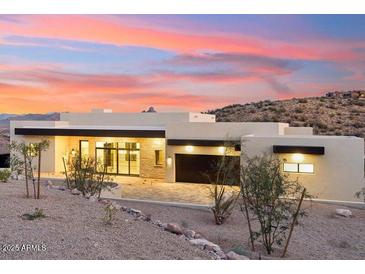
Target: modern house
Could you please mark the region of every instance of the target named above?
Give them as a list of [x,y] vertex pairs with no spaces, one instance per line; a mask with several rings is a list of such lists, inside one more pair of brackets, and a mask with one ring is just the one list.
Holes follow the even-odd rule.
[[[215,115],[196,113],[114,113],[110,110],[96,109],[89,113],[62,113],[59,121],[11,121],[11,141],[37,142],[47,138],[50,142],[50,148],[43,154],[42,171],[54,177],[64,171],[63,159],[69,160],[79,152],[82,157],[90,156],[107,165],[107,173],[118,176],[137,176],[164,180],[168,183],[207,183],[206,173],[213,172],[212,163],[224,155],[235,158],[239,167],[241,153],[251,156],[263,153],[273,153],[285,160],[282,170],[305,185],[311,194],[320,199],[328,200],[355,201],[354,193],[364,187],[364,142],[362,138],[343,136],[315,136],[309,127],[291,127],[286,123],[274,123],[252,122],[245,123],[225,122],[215,122]],[[230,150],[226,149],[227,141],[235,141]]]

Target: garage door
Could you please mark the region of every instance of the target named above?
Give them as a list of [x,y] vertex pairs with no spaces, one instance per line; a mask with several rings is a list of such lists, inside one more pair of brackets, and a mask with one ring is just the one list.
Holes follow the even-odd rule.
[[[175,154],[175,176],[177,182],[200,183],[209,183],[206,174],[208,174],[213,179],[216,175],[216,168],[217,164],[223,156],[209,155],[178,154]],[[239,182],[239,176],[240,156],[225,156],[230,158],[234,163],[236,167],[234,173],[232,176],[238,185]]]

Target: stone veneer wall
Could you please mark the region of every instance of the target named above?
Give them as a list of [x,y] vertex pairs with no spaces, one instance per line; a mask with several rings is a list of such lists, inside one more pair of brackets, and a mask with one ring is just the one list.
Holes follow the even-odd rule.
[[[141,162],[140,167],[140,176],[143,177],[148,178],[165,179],[166,174],[165,169],[166,169],[165,164],[165,139],[157,138],[146,138],[144,139],[139,139],[140,145],[141,146],[140,151]],[[155,166],[155,150],[162,150],[163,156],[162,166]]]

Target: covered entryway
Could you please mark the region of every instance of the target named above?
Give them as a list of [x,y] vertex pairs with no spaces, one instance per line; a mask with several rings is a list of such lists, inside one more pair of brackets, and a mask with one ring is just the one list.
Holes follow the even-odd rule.
[[[201,183],[210,183],[207,176],[208,174],[210,178],[214,178],[216,176],[217,164],[223,156],[215,155],[207,155],[185,154],[175,154],[175,178],[176,182]],[[224,156],[229,158],[230,160],[234,161],[234,165],[237,167],[234,170],[233,178],[236,178],[237,184],[239,183],[239,178],[240,156]]]

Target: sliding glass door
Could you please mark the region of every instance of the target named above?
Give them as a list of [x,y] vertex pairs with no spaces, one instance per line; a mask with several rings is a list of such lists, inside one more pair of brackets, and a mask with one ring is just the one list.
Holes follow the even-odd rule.
[[114,143],[96,142],[96,158],[99,163],[104,163],[106,168],[107,173],[111,174],[130,175],[134,176],[138,176],[140,172],[140,147],[139,143],[121,143],[123,142]]

